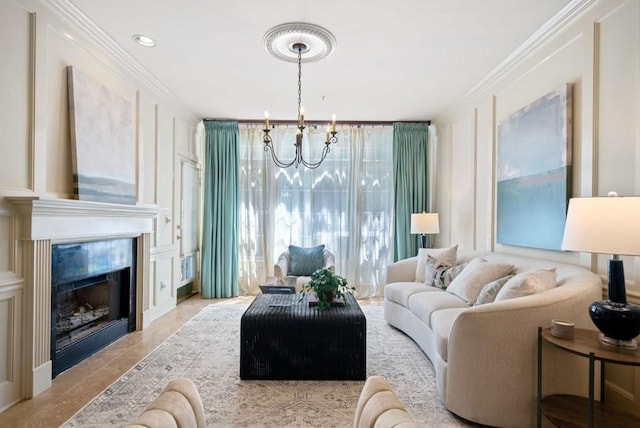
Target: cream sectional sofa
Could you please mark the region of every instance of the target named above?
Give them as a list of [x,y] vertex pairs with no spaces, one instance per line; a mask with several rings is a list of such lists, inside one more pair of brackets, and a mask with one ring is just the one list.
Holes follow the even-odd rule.
[[[384,302],[384,315],[387,322],[410,336],[422,349],[434,365],[438,397],[450,411],[467,420],[485,425],[504,427],[533,427],[536,423],[537,371],[537,326],[549,327],[552,319],[562,319],[575,322],[577,327],[595,329],[588,316],[588,306],[595,300],[602,299],[602,281],[597,275],[581,267],[549,261],[496,253],[482,253],[457,251],[456,265],[466,263],[480,256],[491,263],[504,263],[513,265],[515,274],[543,269],[555,268],[556,284],[549,289],[531,295],[472,306],[458,296],[441,288],[431,287],[416,281],[417,256],[391,264],[388,268]],[[550,346],[545,348],[543,364],[544,379],[543,396],[553,393],[570,393],[585,396],[588,390],[586,359],[563,354]]]

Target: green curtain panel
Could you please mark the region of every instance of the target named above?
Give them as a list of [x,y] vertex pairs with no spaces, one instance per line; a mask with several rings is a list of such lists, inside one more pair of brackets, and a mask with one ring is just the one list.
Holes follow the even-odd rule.
[[215,298],[234,297],[238,295],[238,252],[237,237],[238,229],[239,143],[238,123],[234,121],[205,121],[205,170],[202,249],[201,292],[204,298]]
[[415,235],[411,235],[410,220],[412,213],[419,213],[427,210],[428,192],[427,156],[428,150],[428,123],[394,123],[393,132],[393,154],[395,194],[394,207],[395,211],[394,232],[394,260],[398,261],[416,255],[418,250],[418,240]]

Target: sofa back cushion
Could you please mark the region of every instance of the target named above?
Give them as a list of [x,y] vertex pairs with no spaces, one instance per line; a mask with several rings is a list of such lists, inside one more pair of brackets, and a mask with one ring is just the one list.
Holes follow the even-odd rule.
[[470,305],[474,304],[484,285],[510,274],[514,269],[514,265],[508,263],[490,262],[483,258],[477,258],[472,260],[452,282],[447,289],[447,291],[456,295],[463,299]]

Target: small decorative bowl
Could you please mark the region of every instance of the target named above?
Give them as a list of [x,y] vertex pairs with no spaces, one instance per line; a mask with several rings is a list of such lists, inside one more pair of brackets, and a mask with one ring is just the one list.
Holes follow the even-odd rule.
[[562,320],[552,320],[551,325],[551,334],[555,337],[563,339],[566,339],[570,340],[574,338],[574,333],[575,325],[573,322]]

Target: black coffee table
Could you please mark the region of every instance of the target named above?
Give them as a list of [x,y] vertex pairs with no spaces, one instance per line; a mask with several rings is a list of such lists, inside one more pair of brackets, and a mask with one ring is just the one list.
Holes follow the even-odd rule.
[[309,306],[305,296],[300,302],[300,295],[283,295],[259,294],[242,316],[241,320],[240,379],[308,380],[364,380],[366,375],[366,319],[355,298],[350,295],[345,296],[347,305],[337,306],[322,310]]

